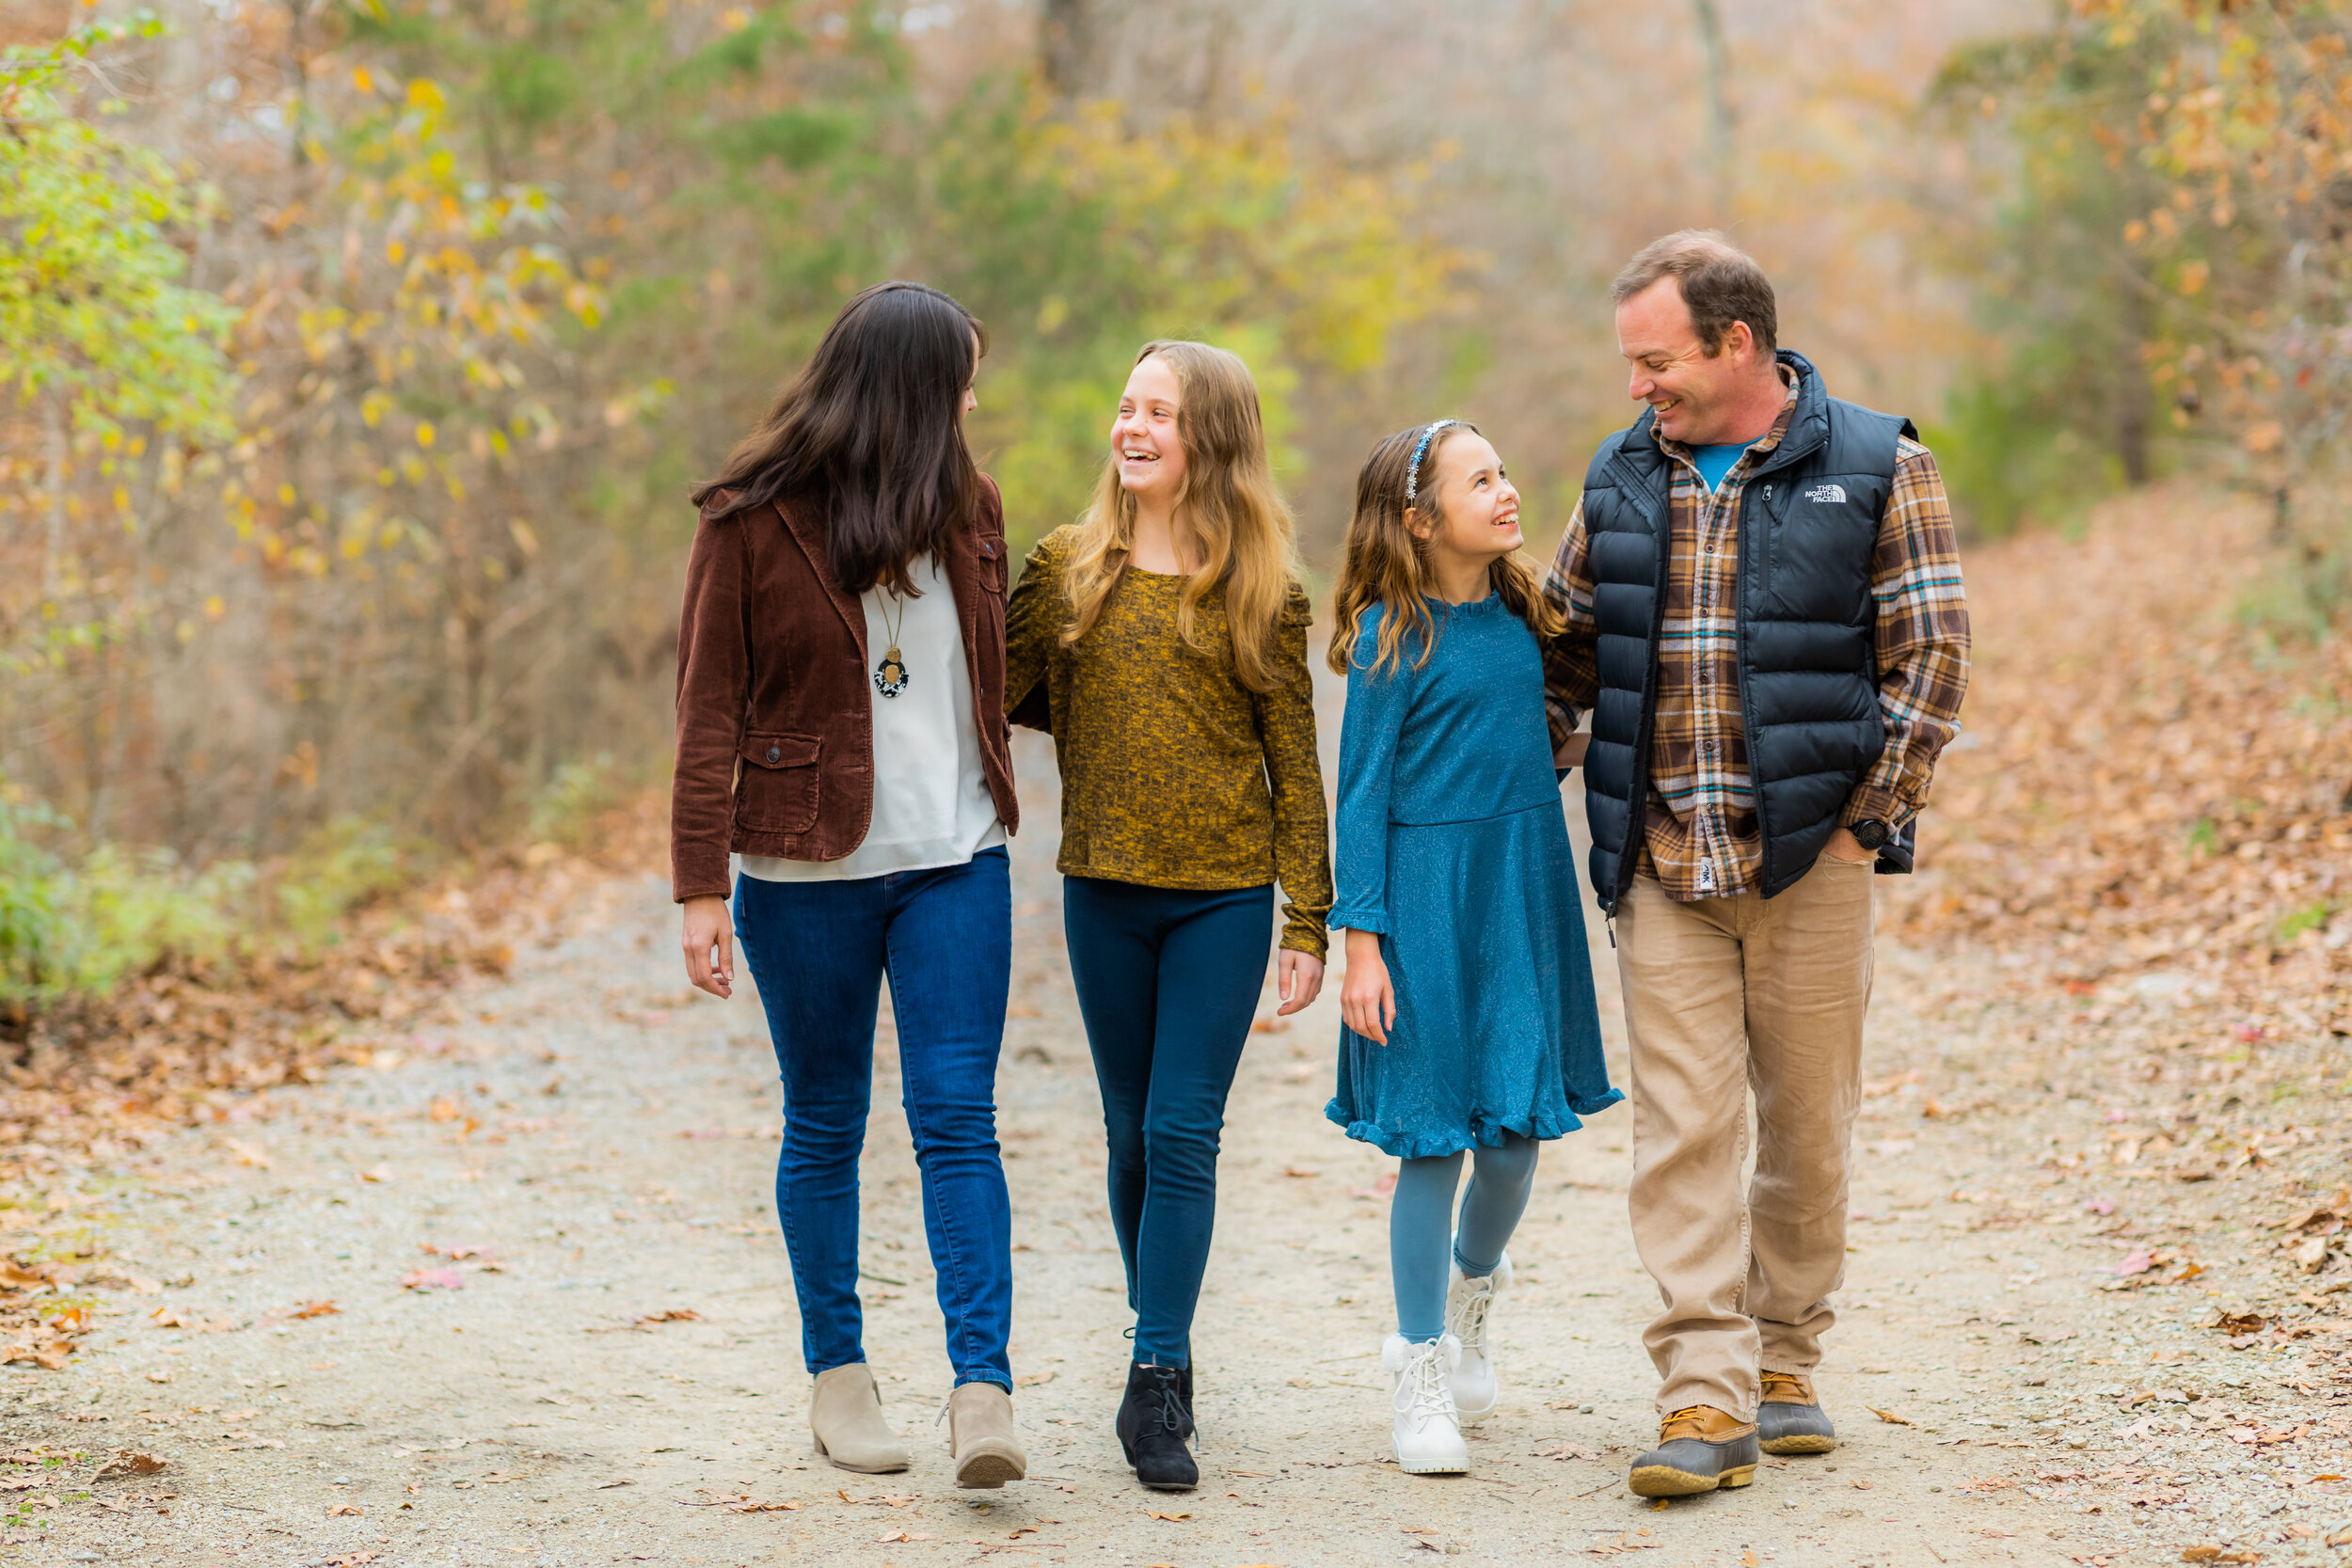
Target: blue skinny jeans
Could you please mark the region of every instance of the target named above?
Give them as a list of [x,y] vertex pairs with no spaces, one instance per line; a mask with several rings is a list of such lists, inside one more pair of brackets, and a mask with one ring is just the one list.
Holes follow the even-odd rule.
[[918,1164],[929,1243],[956,1385],[984,1380],[1011,1390],[1008,1344],[1011,1294],[1009,1198],[995,1130],[994,1085],[1009,989],[1010,922],[1008,854],[996,847],[958,866],[831,882],[785,883],[739,877],[734,913],[739,942],[766,1011],[783,1078],[786,1122],[775,1189],[802,1322],[804,1360],[811,1374],[865,1360],[859,1295],[859,1165],[868,1113],[880,983],[888,974],[898,1037],[904,1106]]
[[1065,931],[1073,975],[1101,1091],[1109,1155],[1108,1198],[1136,1323],[1134,1359],[1188,1368],[1190,1331],[1211,1243],[1224,1108],[1263,984],[1271,938],[1274,891],[1270,885],[1233,891],[1170,890],[1094,879],[1067,878],[1064,883]]

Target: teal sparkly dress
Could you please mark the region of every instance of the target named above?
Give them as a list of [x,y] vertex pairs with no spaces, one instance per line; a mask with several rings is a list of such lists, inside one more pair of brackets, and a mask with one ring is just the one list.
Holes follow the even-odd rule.
[[1557,1138],[1623,1096],[1608,1083],[1577,877],[1550,752],[1539,647],[1531,630],[1496,594],[1470,605],[1429,604],[1438,630],[1427,663],[1414,669],[1420,643],[1409,637],[1401,666],[1373,674],[1380,615],[1375,610],[1359,628],[1343,725],[1334,852],[1338,899],[1329,926],[1379,933],[1398,1012],[1386,1047],[1342,1028],[1336,1090],[1326,1114],[1351,1136],[1409,1160],[1500,1144],[1504,1131],[1541,1140]]

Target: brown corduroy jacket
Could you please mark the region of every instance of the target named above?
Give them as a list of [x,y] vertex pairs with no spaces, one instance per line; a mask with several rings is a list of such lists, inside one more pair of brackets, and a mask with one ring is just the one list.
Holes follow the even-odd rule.
[[[730,851],[806,861],[837,861],[859,847],[871,825],[874,777],[869,651],[862,605],[833,579],[819,515],[806,503],[784,502],[714,519],[706,509],[691,550],[679,635],[672,845],[674,899],[730,895]],[[959,610],[988,789],[1009,832],[1018,820],[1003,703],[1008,564],[999,492],[983,475],[981,504],[970,526],[953,533],[944,566]]]

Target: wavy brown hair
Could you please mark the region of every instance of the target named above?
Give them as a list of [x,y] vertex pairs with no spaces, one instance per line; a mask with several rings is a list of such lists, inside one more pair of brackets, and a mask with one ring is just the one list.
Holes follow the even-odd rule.
[[[1404,663],[1408,637],[1419,636],[1415,670],[1424,666],[1434,650],[1438,629],[1425,599],[1434,584],[1427,537],[1442,520],[1437,499],[1437,473],[1440,453],[1454,437],[1464,433],[1484,434],[1468,422],[1456,422],[1436,433],[1423,451],[1410,506],[1406,502],[1408,467],[1427,426],[1419,425],[1392,434],[1377,445],[1359,471],[1343,565],[1334,596],[1334,627],[1327,650],[1327,664],[1336,674],[1349,672],[1364,617],[1376,607],[1383,610],[1372,672],[1391,674]],[[1564,629],[1564,616],[1543,594],[1536,567],[1522,552],[1515,551],[1489,563],[1487,580],[1505,604],[1541,640]]]
[[823,509],[829,566],[839,587],[854,597],[880,584],[912,594],[909,565],[924,555],[939,554],[954,530],[967,525],[978,503],[981,478],[963,439],[961,404],[987,343],[984,326],[948,294],[925,285],[896,280],[869,287],[850,299],[828,329],[808,364],[787,384],[765,419],[733,451],[720,474],[690,493],[693,503],[721,517],[782,499],[803,499]]
[[[1226,350],[1191,341],[1156,341],[1142,346],[1135,364],[1156,355],[1166,362],[1179,383],[1178,430],[1187,467],[1174,510],[1179,542],[1201,562],[1179,595],[1178,632],[1195,649],[1194,614],[1200,598],[1221,583],[1236,675],[1246,689],[1263,693],[1278,684],[1276,655],[1279,617],[1297,573],[1293,518],[1272,479],[1257,388],[1245,361]],[[1072,614],[1062,635],[1065,643],[1075,643],[1091,629],[1123,574],[1132,546],[1136,504],[1121,484],[1115,453],[1106,461],[1064,571]]]

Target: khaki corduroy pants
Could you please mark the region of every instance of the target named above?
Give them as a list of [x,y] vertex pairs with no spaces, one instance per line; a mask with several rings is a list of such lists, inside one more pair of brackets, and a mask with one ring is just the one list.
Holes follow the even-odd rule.
[[[1660,1289],[1663,1308],[1644,1336],[1661,1377],[1660,1412],[1708,1404],[1747,1422],[1756,1415],[1760,1369],[1810,1374],[1835,1314],[1826,1299],[1843,1281],[1851,1133],[1858,1104],[1863,1026],[1872,978],[1872,865],[1822,857],[1800,882],[1769,901],[1755,894],[1677,904],[1649,875],[1638,876],[1617,911],[1617,947],[1629,1039],[1634,1164],[1629,1208],[1636,1250]],[[1740,1192],[1750,1090],[1757,1107],[1756,1170],[1748,1192]]]

